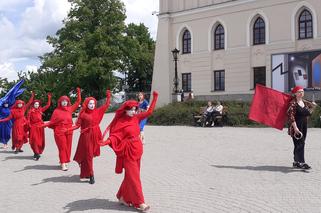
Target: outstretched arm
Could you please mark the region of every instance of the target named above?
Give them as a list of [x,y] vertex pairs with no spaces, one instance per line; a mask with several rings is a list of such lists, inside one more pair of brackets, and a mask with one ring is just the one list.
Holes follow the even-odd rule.
[[103,118],[102,117],[108,108],[110,104],[111,95],[110,90],[107,90],[106,93],[106,101],[104,105],[100,106],[97,110],[98,110],[99,118]]
[[34,99],[35,94],[33,93],[35,92],[31,91],[32,94],[28,102],[25,106],[26,109],[28,109],[32,103]]
[[79,87],[77,87],[77,99],[75,103],[71,106],[71,111],[73,112],[78,108],[81,101],[81,91]]
[[153,99],[151,104],[147,111],[145,112],[140,113],[136,115],[139,120],[142,120],[146,118],[152,114],[156,105],[156,103],[158,98],[158,94],[155,90],[153,93]]
[[9,116],[3,119],[0,119],[0,122],[4,122],[8,121],[12,119],[12,114],[9,115]]
[[44,112],[50,107],[51,103],[51,97],[52,97],[51,93],[48,93],[48,100],[46,106],[45,105],[42,109],[42,112]]

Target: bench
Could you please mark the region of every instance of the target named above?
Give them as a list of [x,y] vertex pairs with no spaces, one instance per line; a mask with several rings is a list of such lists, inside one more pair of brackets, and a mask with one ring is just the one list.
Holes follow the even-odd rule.
[[[204,116],[204,112],[206,111],[206,107],[200,107],[198,112],[193,113],[194,125],[196,126],[200,126],[204,127],[206,126],[210,126],[212,125],[211,123],[206,125],[206,116]],[[213,120],[214,122],[214,126],[223,126],[223,123],[226,123],[227,119],[228,108],[225,105],[223,108],[223,111],[221,115],[215,115]]]

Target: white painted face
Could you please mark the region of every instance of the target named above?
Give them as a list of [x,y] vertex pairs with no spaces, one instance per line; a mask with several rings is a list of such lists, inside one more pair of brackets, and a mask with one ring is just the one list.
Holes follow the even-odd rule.
[[22,108],[23,104],[21,103],[17,104],[18,109],[19,108]]
[[38,109],[40,105],[39,102],[35,102],[34,104],[34,108]]
[[94,110],[95,108],[95,101],[94,100],[90,100],[88,103],[87,107],[89,108],[87,109]]
[[62,102],[61,100],[61,106],[66,107],[68,105],[68,101],[67,100],[63,100]]
[[130,110],[126,110],[126,114],[130,117],[133,117],[136,113],[136,107],[131,108]]
[[3,106],[6,108],[8,108],[9,105],[7,104],[9,103],[5,103]]

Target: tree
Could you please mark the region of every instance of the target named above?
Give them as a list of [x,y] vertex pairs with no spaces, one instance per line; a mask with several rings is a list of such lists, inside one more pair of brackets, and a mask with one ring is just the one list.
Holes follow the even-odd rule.
[[123,40],[123,33],[125,29],[124,19],[126,18],[124,4],[119,0],[69,0],[71,3],[71,9],[67,17],[64,21],[64,27],[57,31],[56,35],[47,37],[48,42],[53,46],[54,50],[50,53],[46,54],[41,58],[42,62],[40,69],[40,74],[43,73],[53,72],[56,78],[55,81],[49,83],[53,90],[57,90],[62,93],[66,93],[72,88],[79,86],[83,89],[84,96],[93,96],[99,99],[105,97],[105,90],[108,88],[112,89],[115,84],[115,79],[112,72],[114,70],[119,70],[121,66],[122,52],[121,47]]
[[142,23],[138,25],[132,23],[127,26],[123,46],[123,64],[124,68],[123,72],[126,72],[127,79],[126,80],[129,87],[130,91],[150,91],[151,89],[152,74],[154,61],[155,41],[151,37],[147,27]]

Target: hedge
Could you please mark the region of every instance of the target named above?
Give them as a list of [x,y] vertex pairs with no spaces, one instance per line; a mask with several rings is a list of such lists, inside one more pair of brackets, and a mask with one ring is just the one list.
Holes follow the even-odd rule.
[[[194,125],[193,113],[198,113],[200,107],[208,105],[206,101],[188,101],[186,102],[180,102],[172,103],[162,107],[156,109],[152,116],[149,119],[148,123],[152,125],[162,125],[166,126],[175,125],[183,125],[190,126]],[[227,120],[224,124],[226,126],[251,127],[265,127],[265,126],[252,121],[248,119],[248,115],[250,106],[250,102],[224,101],[222,105],[228,107]],[[309,120],[309,127],[321,127],[320,118],[321,108],[317,107],[312,115]]]

